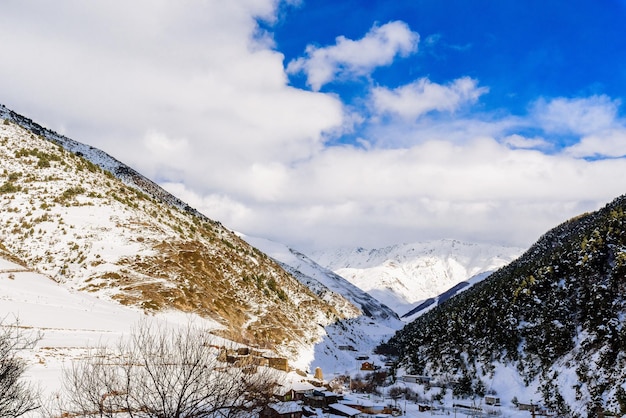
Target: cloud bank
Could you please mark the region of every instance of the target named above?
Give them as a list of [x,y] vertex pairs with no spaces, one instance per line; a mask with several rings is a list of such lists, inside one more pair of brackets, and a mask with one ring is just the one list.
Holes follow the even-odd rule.
[[[303,250],[344,245],[373,247],[395,243],[448,237],[528,246],[550,227],[582,212],[595,209],[624,192],[619,180],[626,171],[626,122],[620,116],[620,99],[605,96],[538,98],[524,115],[481,111],[480,101],[491,90],[478,79],[464,76],[439,84],[422,74],[409,84],[397,86],[380,85],[374,78],[375,70],[418,51],[419,33],[400,20],[373,27],[356,41],[339,36],[333,45],[310,45],[300,57],[286,64],[270,33],[261,31],[257,20],[276,21],[278,2],[267,0],[180,2],[138,0],[134,1],[5,1],[0,19],[1,54],[0,87],[4,104],[62,133],[106,151],[155,180],[210,217],[247,234],[278,240]],[[369,86],[360,103],[346,103],[328,86],[357,79]],[[304,75],[311,90],[293,88],[288,77]]]

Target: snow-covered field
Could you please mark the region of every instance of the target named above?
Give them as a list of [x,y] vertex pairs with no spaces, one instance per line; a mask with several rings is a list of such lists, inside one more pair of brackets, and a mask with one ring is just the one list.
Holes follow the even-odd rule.
[[[41,334],[42,338],[37,344],[34,350],[25,352],[29,365],[26,377],[40,387],[45,396],[55,393],[62,387],[62,369],[68,366],[73,359],[78,359],[88,354],[88,350],[99,345],[114,345],[135,326],[147,316],[139,309],[123,306],[113,301],[100,299],[87,293],[71,290],[58,284],[46,276],[26,270],[22,266],[0,258],[0,318],[4,318],[4,323],[10,324],[18,320],[25,333]],[[195,325],[209,328],[218,328],[215,322],[174,311],[153,316],[151,319],[163,325],[172,326],[187,325],[191,320]]]

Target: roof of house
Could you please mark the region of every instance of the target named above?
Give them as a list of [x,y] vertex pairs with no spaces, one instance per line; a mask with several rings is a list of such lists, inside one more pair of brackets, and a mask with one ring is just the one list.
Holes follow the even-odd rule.
[[299,403],[292,401],[288,402],[281,402],[270,404],[269,407],[274,410],[280,414],[284,414],[291,413],[300,412],[302,411],[302,407]]
[[357,405],[361,407],[369,408],[374,406],[374,404],[371,400],[344,396],[344,397],[343,401],[339,401],[343,404],[350,405]]
[[349,406],[337,403],[335,403],[328,406],[329,408],[334,410],[348,415],[349,416],[353,416],[358,415],[362,412],[358,410]]
[[291,388],[286,386],[278,385],[273,390],[274,395],[283,396],[290,392]]
[[317,387],[307,382],[294,382],[292,385],[293,390],[297,392],[302,392],[306,391],[317,390]]

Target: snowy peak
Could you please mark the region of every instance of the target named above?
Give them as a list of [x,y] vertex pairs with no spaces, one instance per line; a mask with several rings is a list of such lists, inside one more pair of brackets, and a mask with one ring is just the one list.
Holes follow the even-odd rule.
[[472,273],[476,274],[476,270],[496,266],[509,259],[511,253],[521,254],[522,249],[513,247],[507,247],[485,244],[470,243],[452,239],[444,239],[435,241],[408,243],[389,246],[377,249],[366,249],[361,247],[354,249],[339,249],[335,251],[322,251],[313,253],[312,258],[322,265],[334,271],[340,268],[369,268],[379,266],[385,263],[402,265],[407,262],[411,262],[417,259],[426,259],[430,258],[459,260],[462,265],[469,266]]
[[367,250],[363,248],[316,252],[312,256],[318,263],[334,271],[388,306],[392,306],[398,314],[403,315],[424,300],[435,297],[458,284],[480,274],[494,270],[510,262],[524,251],[520,248],[461,242],[457,240],[441,240],[435,241],[396,245],[378,249]]

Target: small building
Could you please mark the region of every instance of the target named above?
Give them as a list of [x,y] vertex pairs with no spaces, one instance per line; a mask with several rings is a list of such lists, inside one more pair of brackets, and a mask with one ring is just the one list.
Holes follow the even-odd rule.
[[274,398],[282,402],[287,402],[295,400],[295,393],[292,387],[285,386],[281,385],[277,385],[274,389],[273,394]]
[[359,410],[362,414],[373,415],[384,414],[388,415],[393,413],[394,408],[390,405],[378,403],[375,403],[368,399],[364,399],[360,397],[355,398],[351,397],[346,397],[338,402],[345,405],[357,410]]
[[520,403],[522,402],[518,403],[518,409],[522,411],[530,411],[535,410],[539,407],[538,406],[537,404],[527,403]]
[[303,414],[302,406],[299,403],[291,401],[293,402],[281,402],[269,404],[263,411],[261,414],[261,417],[266,418],[301,418]]
[[316,389],[317,391],[317,387],[308,382],[294,382],[291,387],[294,392],[294,400],[303,400],[307,394],[312,394]]
[[361,411],[346,405],[337,403],[332,404],[328,405],[328,409],[334,414],[345,417],[356,417],[360,415]]
[[342,405],[343,404],[351,407],[355,409],[359,410],[364,413],[369,413],[375,409],[375,404],[371,400],[367,399],[359,398],[355,398],[348,396],[341,401]]
[[492,395],[486,395],[484,398],[485,403],[486,405],[495,406],[501,406],[501,403],[500,398]]
[[339,395],[333,392],[327,391],[314,390],[312,393],[305,395],[304,404],[316,408],[327,408],[331,404],[337,403],[339,399]]
[[420,403],[419,402],[418,407],[419,412],[426,412],[431,410],[432,408],[432,406],[427,404]]
[[375,367],[373,363],[366,361],[362,363],[361,366],[360,370],[365,371],[371,371],[375,370]]
[[284,358],[277,358],[269,357],[268,360],[268,366],[275,369],[282,371],[288,372],[289,371],[288,360]]
[[431,377],[427,376],[417,375],[404,375],[403,377],[402,375],[402,380],[407,383],[430,384],[431,380]]

